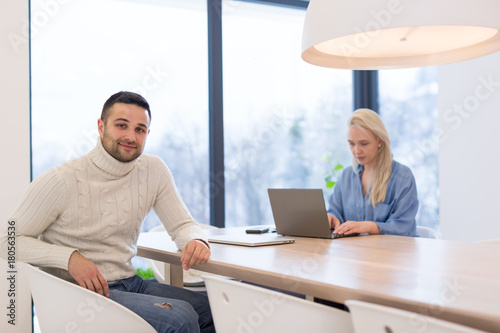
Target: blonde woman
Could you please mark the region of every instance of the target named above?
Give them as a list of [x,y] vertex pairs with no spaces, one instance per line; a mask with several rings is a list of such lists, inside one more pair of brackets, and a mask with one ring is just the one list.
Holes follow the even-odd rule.
[[417,236],[415,218],[418,208],[417,190],[414,177],[409,168],[393,160],[390,147],[390,141],[385,127],[380,117],[373,111],[369,109],[357,109],[348,120],[348,130],[347,139],[353,158],[353,165],[345,169],[339,179],[329,200],[328,216],[331,227],[335,234],[349,235],[354,233],[387,234],[409,236]]

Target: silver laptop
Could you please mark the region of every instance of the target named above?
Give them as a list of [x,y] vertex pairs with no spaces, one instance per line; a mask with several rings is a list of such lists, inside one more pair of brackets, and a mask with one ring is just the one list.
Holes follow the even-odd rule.
[[211,243],[218,243],[232,245],[236,245],[253,247],[260,246],[272,245],[287,244],[292,243],[295,241],[294,239],[276,235],[277,234],[247,234],[242,231],[242,233],[235,233],[215,235],[209,235],[208,240]]
[[284,235],[323,238],[328,238],[332,239],[346,236],[333,234],[329,224],[322,189],[268,189],[269,196],[277,233]]

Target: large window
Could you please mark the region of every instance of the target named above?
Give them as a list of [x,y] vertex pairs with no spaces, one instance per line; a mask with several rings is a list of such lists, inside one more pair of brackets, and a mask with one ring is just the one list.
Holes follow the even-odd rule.
[[417,223],[439,230],[439,188],[438,165],[438,104],[437,100],[438,88],[436,66],[423,68],[398,70],[379,71],[380,101],[380,112],[389,132],[394,159],[410,167],[416,179],[420,206],[417,217]]
[[[33,33],[32,46],[32,113],[33,173],[35,177],[50,167],[85,154],[94,147],[98,136],[97,123],[104,101],[116,91],[127,90],[138,92],[148,99],[152,109],[151,133],[146,144],[146,152],[160,155],[172,171],[181,195],[195,218],[202,223],[209,223],[208,169],[207,60],[207,34],[206,1],[200,0],[132,1],[106,0],[74,0],[58,7],[48,8],[42,0],[32,1],[32,19],[37,30]],[[153,213],[145,223],[146,230],[158,222]]]
[[348,164],[350,160],[345,139],[345,120],[352,110],[352,71],[327,69],[305,63],[300,57],[302,28],[306,10],[235,1],[223,1],[223,7],[224,131],[225,135],[226,205],[226,226],[251,225],[273,222],[267,191],[271,187],[305,187],[324,188],[326,196],[332,191],[325,187],[325,176],[331,163],[323,160],[329,153],[333,153],[329,159]]
[[[210,219],[209,164],[208,76],[207,0],[75,0],[48,7],[44,0],[33,0],[32,4],[32,133],[34,178],[50,167],[85,154],[94,147],[97,139],[97,121],[104,101],[118,90],[131,90],[145,95],[152,108],[152,128],[145,151],[163,158],[172,171],[182,197],[197,222],[208,224]],[[323,68],[305,63],[300,57],[302,28],[305,15],[305,9],[271,5],[264,2],[223,0],[217,18],[222,20],[223,98],[224,119],[219,126],[224,129],[225,221],[227,226],[273,223],[267,192],[270,187],[304,187],[324,189],[325,199],[332,193],[325,180],[337,163],[347,166],[352,162],[345,138],[345,120],[353,109],[352,71]],[[417,179],[420,200],[419,223],[436,227],[438,222],[437,148],[429,143],[437,125],[437,113],[435,68],[413,70],[380,72],[381,114],[390,131],[395,158],[411,167]],[[151,213],[145,224],[145,231],[159,223],[155,215]]]

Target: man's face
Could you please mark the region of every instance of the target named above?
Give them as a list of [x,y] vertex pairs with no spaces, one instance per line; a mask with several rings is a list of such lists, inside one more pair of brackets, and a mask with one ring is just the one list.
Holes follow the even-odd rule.
[[122,162],[128,162],[134,160],[142,154],[149,130],[149,118],[147,112],[144,108],[134,105],[122,103],[115,103],[109,111],[109,116],[105,124],[102,119],[98,119],[98,128],[100,137],[105,150],[116,159]]

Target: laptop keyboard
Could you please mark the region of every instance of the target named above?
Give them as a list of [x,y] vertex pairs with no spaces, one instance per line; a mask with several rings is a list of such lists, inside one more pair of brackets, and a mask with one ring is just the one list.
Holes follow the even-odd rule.
[[348,235],[344,234],[334,234],[332,231],[332,237],[333,239],[349,237],[361,235],[359,233],[355,233],[347,234]]

